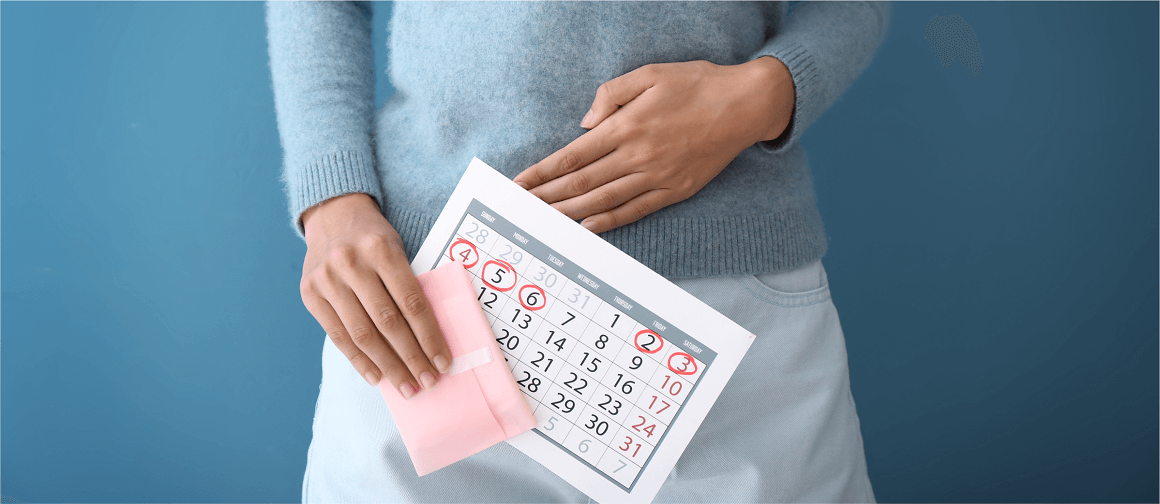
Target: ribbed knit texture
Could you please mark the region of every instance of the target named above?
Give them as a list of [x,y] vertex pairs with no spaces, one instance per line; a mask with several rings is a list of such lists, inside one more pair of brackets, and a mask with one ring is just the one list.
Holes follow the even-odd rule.
[[792,269],[823,256],[827,244],[800,135],[834,102],[868,64],[885,33],[889,11],[883,4],[823,2],[799,4],[789,11],[783,3],[582,3],[445,3],[401,2],[394,6],[389,39],[389,77],[398,91],[378,112],[373,110],[372,6],[360,3],[269,3],[267,10],[272,75],[280,134],[285,154],[284,174],[292,222],[301,234],[299,218],[303,210],[327,199],[352,192],[370,193],[400,235],[410,256],[416,252],[472,157],[479,157],[510,178],[586,132],[577,124],[592,103],[597,85],[648,63],[702,60],[731,65],[770,55],[784,61],[794,79],[796,102],[789,130],[778,139],[745,149],[723,172],[689,200],[666,207],[640,221],[600,235],[653,270],[670,278],[764,273]]

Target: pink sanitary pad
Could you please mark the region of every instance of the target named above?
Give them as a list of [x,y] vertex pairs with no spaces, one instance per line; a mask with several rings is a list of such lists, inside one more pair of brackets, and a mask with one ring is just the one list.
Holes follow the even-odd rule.
[[419,275],[418,280],[431,306],[451,353],[452,365],[448,372],[440,376],[435,387],[420,392],[409,401],[404,399],[388,380],[383,380],[379,386],[419,476],[428,474],[535,427],[534,417],[517,385],[474,294],[467,272],[459,262],[453,262]]

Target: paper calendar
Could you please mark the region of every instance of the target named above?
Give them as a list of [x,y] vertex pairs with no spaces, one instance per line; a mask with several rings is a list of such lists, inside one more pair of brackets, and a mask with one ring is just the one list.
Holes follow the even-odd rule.
[[417,275],[457,258],[469,271],[475,291],[506,360],[537,421],[537,428],[507,441],[599,502],[651,502],[752,342],[755,336],[519,187],[481,161],[474,158],[411,265]]

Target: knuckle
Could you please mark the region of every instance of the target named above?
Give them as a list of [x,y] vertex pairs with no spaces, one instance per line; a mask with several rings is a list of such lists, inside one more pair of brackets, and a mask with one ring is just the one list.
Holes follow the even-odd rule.
[[329,264],[347,267],[352,267],[357,263],[358,257],[358,252],[356,248],[348,245],[340,245],[331,250],[329,257],[330,259]]
[[369,328],[364,326],[356,326],[350,330],[350,337],[355,344],[360,348],[364,348],[371,343],[376,336],[375,332]]
[[612,93],[611,85],[611,81],[607,81],[598,86],[596,93],[597,100],[601,100],[606,101],[611,99]]
[[638,220],[651,213],[653,209],[651,204],[647,201],[643,200],[639,200],[632,205],[631,209],[634,220]]
[[360,238],[360,246],[366,250],[377,251],[382,251],[391,250],[398,242],[391,237],[385,234],[370,234]]
[[590,185],[590,180],[584,173],[574,173],[570,179],[568,185],[569,189],[573,192],[579,194],[587,193]]
[[312,278],[306,277],[300,283],[300,295],[303,300],[312,299],[316,297],[318,293],[318,290]]
[[682,179],[678,184],[678,193],[681,195],[682,199],[686,199],[694,194],[698,189],[696,184],[693,180],[689,179]]
[[561,173],[569,173],[574,171],[580,167],[580,160],[579,156],[572,152],[566,150],[562,156],[558,167]]
[[616,197],[609,191],[600,191],[594,195],[595,202],[600,211],[604,211],[613,208],[616,203]]
[[639,162],[646,163],[650,163],[659,159],[661,154],[661,149],[652,145],[639,147],[636,157]]
[[427,307],[427,300],[422,292],[415,291],[411,291],[403,294],[399,300],[400,309],[406,314],[411,316],[420,315],[426,313]]
[[399,311],[392,306],[386,305],[382,305],[376,308],[376,320],[381,327],[386,328],[392,328],[396,327],[404,321]]

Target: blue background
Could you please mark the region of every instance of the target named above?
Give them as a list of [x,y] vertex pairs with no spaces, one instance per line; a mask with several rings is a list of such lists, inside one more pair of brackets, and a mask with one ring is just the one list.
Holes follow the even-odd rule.
[[[871,480],[881,501],[1156,501],[1158,485],[1158,64],[1157,3],[904,3],[897,5],[890,34],[871,68],[805,136],[831,247],[825,260],[848,342],[853,388],[859,407]],[[3,495],[23,501],[297,501],[320,378],[321,331],[301,304],[297,288],[305,246],[290,229],[279,177],[281,158],[267,59],[263,5],[255,3],[4,3],[0,5],[2,130],[2,379]],[[930,17],[957,13],[973,25],[986,59],[978,78],[958,62],[943,68],[922,36]],[[377,7],[376,46],[381,49],[389,9]],[[378,103],[392,91],[381,78]]]

